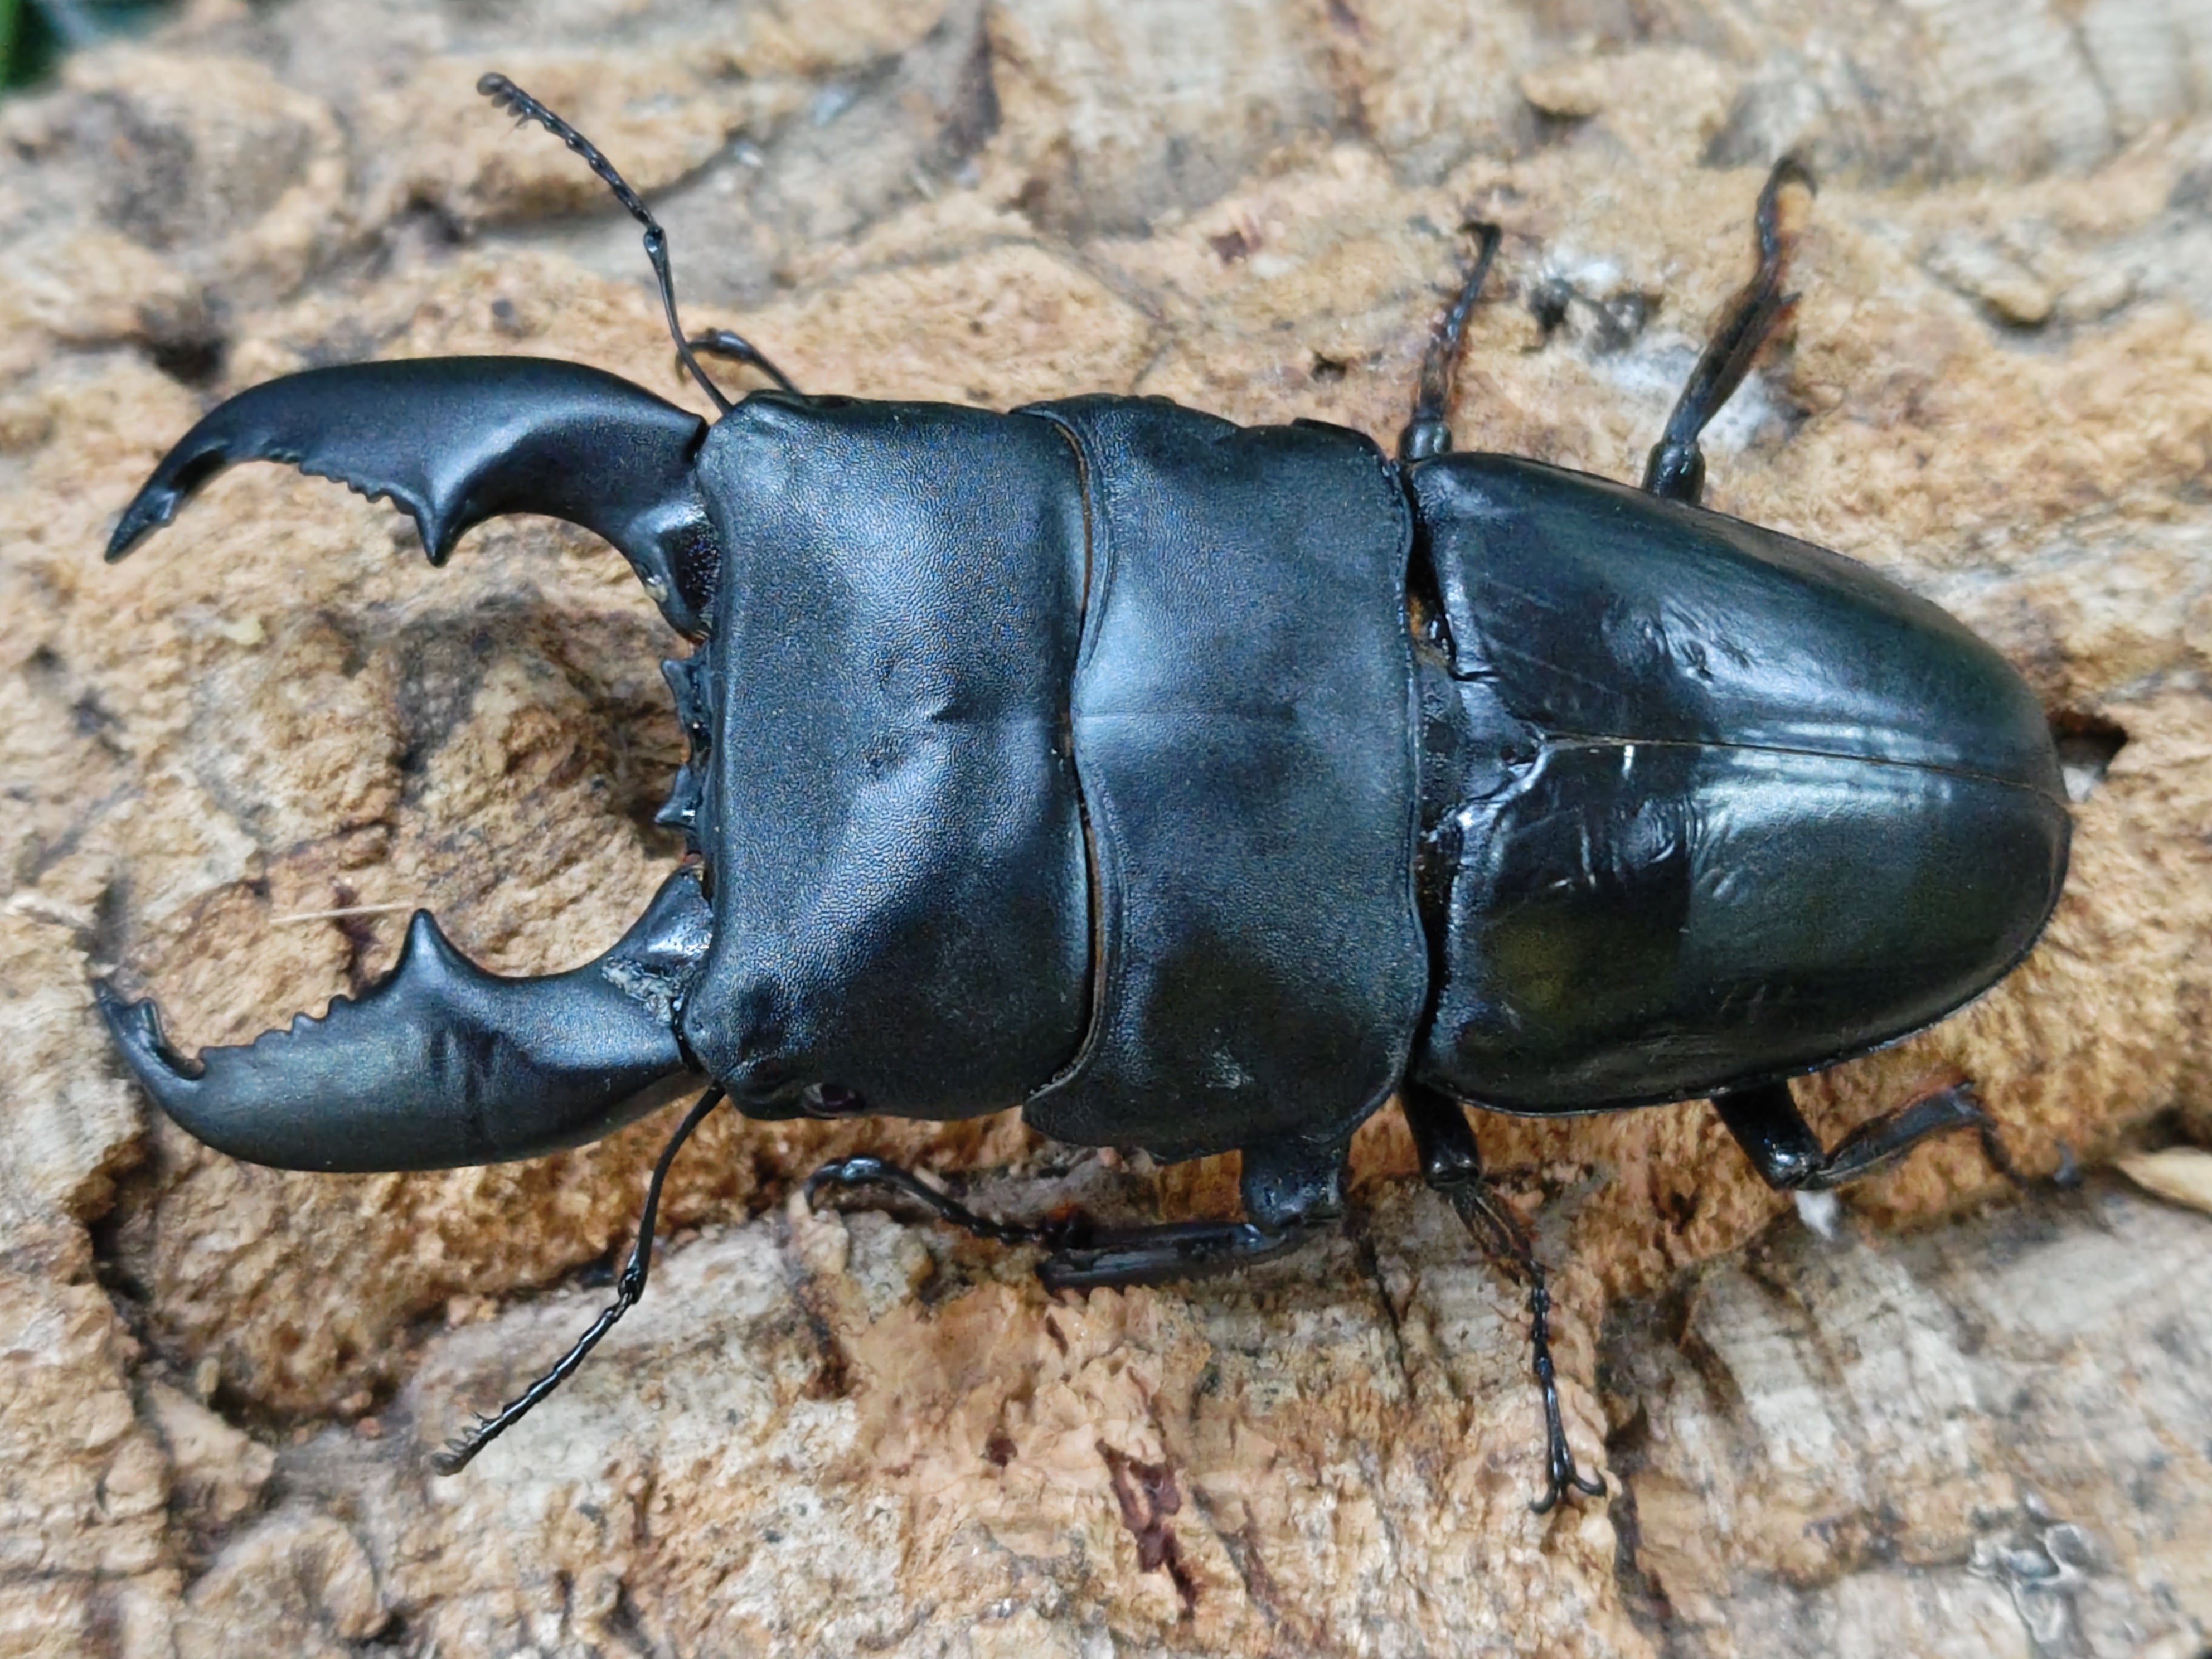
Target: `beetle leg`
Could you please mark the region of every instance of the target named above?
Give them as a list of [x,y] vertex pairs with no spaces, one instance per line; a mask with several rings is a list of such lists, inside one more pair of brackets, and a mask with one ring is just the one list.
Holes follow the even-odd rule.
[[1477,222],[1466,227],[1480,237],[1478,252],[1456,296],[1436,327],[1425,353],[1413,410],[1397,442],[1399,459],[1411,463],[1445,453],[1452,449],[1452,437],[1447,422],[1465,327],[1498,251],[1502,232],[1493,224]]
[[756,368],[783,391],[796,398],[806,396],[771,359],[744,337],[726,329],[716,329],[689,338],[684,343],[692,350],[734,361]]
[[853,1188],[874,1185],[890,1188],[927,1206],[937,1218],[977,1237],[1010,1245],[1040,1244],[1056,1245],[1065,1238],[1088,1233],[1088,1222],[1079,1218],[1033,1224],[1000,1222],[980,1216],[902,1167],[876,1157],[860,1155],[827,1164],[816,1170],[805,1182],[803,1195],[811,1209],[823,1187]]
[[550,1395],[574,1370],[619,1319],[641,1298],[648,1274],[659,1204],[665,1182],[676,1154],[706,1117],[726,1097],[720,1085],[710,1086],[692,1107],[663,1148],[650,1179],[632,1252],[617,1283],[617,1296],[568,1352],[523,1393],[493,1416],[483,1419],[432,1456],[433,1466],[440,1474],[456,1474],[489,1444]]
[[1199,1221],[1098,1231],[1085,1240],[1061,1244],[1039,1266],[1039,1277],[1050,1291],[1157,1285],[1218,1274],[1289,1253],[1344,1213],[1345,1144],[1315,1144],[1292,1140],[1243,1149],[1241,1194],[1247,1219]]
[[1401,1104],[1413,1134],[1425,1182],[1451,1202],[1472,1237],[1493,1262],[1518,1277],[1528,1286],[1533,1369],[1540,1384],[1546,1423],[1547,1481],[1546,1492],[1530,1506],[1539,1515],[1549,1511],[1570,1489],[1596,1498],[1607,1491],[1601,1478],[1583,1476],[1576,1467],[1565,1431],[1548,1333],[1550,1303],[1546,1273],[1520,1216],[1498,1197],[1484,1177],[1478,1149],[1461,1103],[1438,1092],[1409,1082],[1401,1088]]
[[1780,195],[1792,183],[1812,191],[1816,186],[1810,173],[1796,157],[1787,155],[1775,163],[1759,198],[1753,227],[1759,265],[1751,281],[1732,298],[1718,329],[1707,344],[1671,413],[1661,441],[1650,452],[1642,488],[1661,497],[1694,505],[1702,498],[1705,468],[1698,436],[1740,385],[1769,335],[1797,297],[1781,291],[1796,237],[1781,218]]
[[1973,1128],[1990,1166],[2012,1183],[2024,1188],[2033,1184],[2019,1171],[1969,1082],[1960,1081],[1930,1091],[1854,1129],[1831,1152],[1824,1149],[1796,1106],[1790,1085],[1784,1081],[1715,1095],[1711,1103],[1769,1187],[1784,1191],[1831,1191],[1877,1172],[1932,1136],[1959,1129]]
[[1050,1252],[1037,1271],[1047,1287],[1054,1291],[1164,1284],[1221,1273],[1289,1252],[1343,1212],[1344,1147],[1293,1144],[1245,1151],[1243,1194],[1249,1219],[1196,1221],[1122,1228],[1101,1228],[1081,1215],[1036,1224],[1005,1223],[980,1217],[897,1166],[868,1156],[825,1164],[809,1178],[805,1191],[810,1202],[823,1186],[883,1185],[922,1202],[940,1218],[979,1237],[1011,1244],[1040,1244]]

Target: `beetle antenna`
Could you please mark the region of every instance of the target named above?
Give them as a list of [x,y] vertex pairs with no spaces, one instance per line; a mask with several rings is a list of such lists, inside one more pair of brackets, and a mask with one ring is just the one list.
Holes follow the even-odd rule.
[[477,90],[520,119],[538,122],[576,153],[609,187],[623,207],[644,228],[644,245],[657,278],[669,328],[680,362],[721,412],[727,413],[733,406],[698,362],[678,320],[665,232],[638,194],[598,149],[574,127],[501,74],[490,72],[479,78]]
[[1435,330],[1425,354],[1413,413],[1398,441],[1400,459],[1413,462],[1449,452],[1453,443],[1446,418],[1452,398],[1464,331],[1503,238],[1500,228],[1489,222],[1471,222],[1464,228],[1480,237],[1477,255],[1451,307]]
[[483,1418],[430,1458],[434,1469],[443,1476],[459,1473],[488,1445],[553,1393],[579,1366],[605,1334],[641,1299],[646,1285],[661,1192],[676,1154],[708,1115],[726,1097],[720,1084],[710,1086],[693,1106],[663,1148],[650,1180],[632,1253],[617,1281],[617,1296],[571,1349],[520,1395],[493,1416]]

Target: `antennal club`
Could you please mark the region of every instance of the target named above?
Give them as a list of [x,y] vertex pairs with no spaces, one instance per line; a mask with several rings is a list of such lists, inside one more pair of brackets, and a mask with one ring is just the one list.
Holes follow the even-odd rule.
[[579,131],[501,74],[492,72],[480,77],[476,90],[520,118],[541,124],[577,154],[609,187],[620,203],[644,228],[644,246],[656,275],[670,331],[680,362],[723,414],[733,406],[698,362],[678,320],[665,233],[641,198],[604,155]]

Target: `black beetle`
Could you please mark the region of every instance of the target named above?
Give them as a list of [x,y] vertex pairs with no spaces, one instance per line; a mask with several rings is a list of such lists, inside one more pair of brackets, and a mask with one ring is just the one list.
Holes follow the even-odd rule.
[[[1047,1135],[1178,1158],[1239,1149],[1245,1218],[1119,1230],[988,1222],[878,1159],[830,1164],[808,1184],[888,1184],[987,1237],[1045,1244],[1047,1283],[1077,1287],[1164,1281],[1273,1256],[1340,1214],[1348,1138],[1394,1092],[1411,1121],[1426,1177],[1529,1287],[1553,1501],[1577,1486],[1552,1383],[1542,1274],[1516,1217],[1486,1188],[1463,1107],[1553,1115],[1709,1097],[1765,1180],[1782,1189],[1839,1186],[1938,1132],[1970,1127],[2010,1170],[1967,1085],[1938,1091],[1823,1149],[1794,1107],[1789,1081],[1929,1025],[2005,975],[2035,940],[2059,896],[2070,832],[2055,748],[2034,697],[2003,659],[1944,612],[1844,557],[1702,508],[1700,437],[1788,303],[1781,192],[1811,180],[1785,159],[1759,199],[1757,268],[1685,388],[1639,489],[1517,458],[1453,451],[1443,420],[1462,333],[1499,240],[1494,227],[1432,341],[1395,461],[1357,432],[1315,422],[1249,429],[1155,398],[1094,395],[1013,411],[805,396],[742,337],[681,332],[661,227],[582,136],[501,76],[479,89],[568,142],[641,221],[681,362],[723,412],[714,424],[583,366],[522,358],[451,358],[309,370],[246,391],[200,420],[129,504],[107,551],[118,558],[228,464],[271,458],[397,501],[441,563],[466,529],[501,513],[544,513],[589,527],[621,550],[694,653],[665,667],[692,749],[663,814],[692,850],[627,934],[596,963],[550,978],[503,980],[469,963],[420,912],[388,979],[247,1047],[177,1055],[149,1003],[98,996],[131,1070],[172,1118],[216,1149],[264,1164],[328,1170],[422,1170],[531,1157],[600,1137],[705,1079],[708,1085],[661,1156],[617,1301],[548,1376],[442,1455],[455,1469],[563,1378],[643,1289],[661,1180],[683,1139],[726,1096],[749,1115],[966,1117],[1017,1100]],[[699,365],[699,351],[745,361],[775,383],[732,407]]]

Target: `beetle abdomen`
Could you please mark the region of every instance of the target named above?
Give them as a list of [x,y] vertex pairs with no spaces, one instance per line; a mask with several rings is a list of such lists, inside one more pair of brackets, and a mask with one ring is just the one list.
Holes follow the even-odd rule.
[[1463,1096],[1510,1109],[1566,1111],[1696,1096],[1831,1062],[1927,1025],[2001,978],[2032,944],[2057,900],[2069,830],[2049,731],[2029,690],[2002,659],[1947,614],[1851,562],[1770,532],[1574,473],[1504,458],[1464,454],[1422,465],[1411,475],[1469,732],[1487,734],[1501,757],[1436,825],[1453,862],[1438,916],[1442,979],[1419,1074]]

